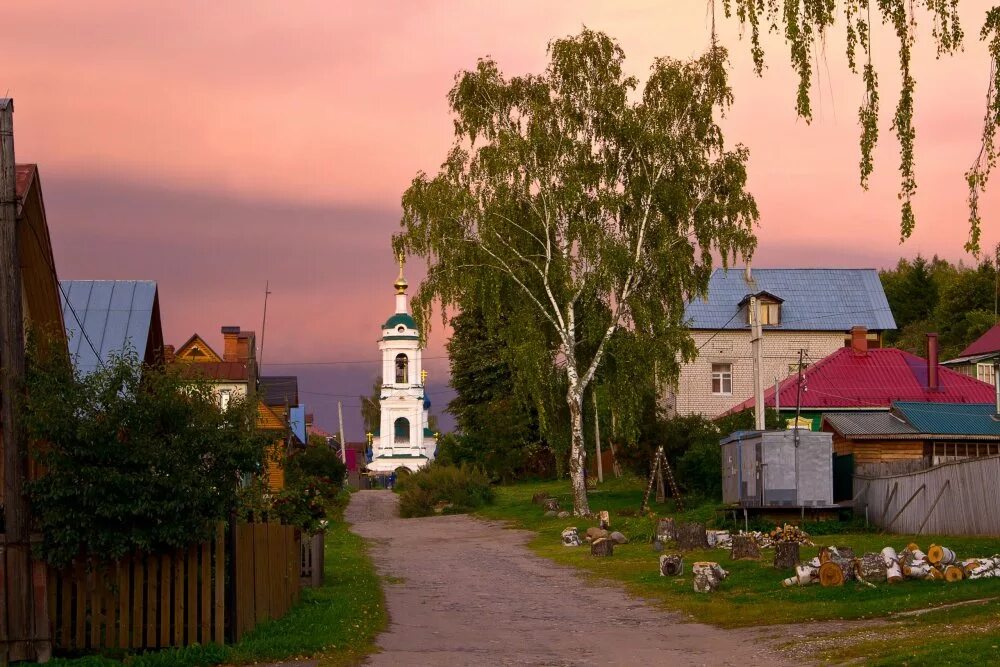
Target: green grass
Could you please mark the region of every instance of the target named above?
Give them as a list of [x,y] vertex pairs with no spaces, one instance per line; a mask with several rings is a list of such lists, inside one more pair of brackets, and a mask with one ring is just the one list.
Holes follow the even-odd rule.
[[[644,489],[642,482],[633,480],[610,480],[590,495],[591,510],[610,510],[612,528],[623,531],[633,542],[616,547],[613,558],[592,558],[587,547],[572,548],[561,546],[560,533],[565,526],[576,525],[581,531],[597,522],[575,518],[545,518],[540,507],[531,503],[532,495],[543,490],[560,499],[562,506],[572,507],[567,482],[521,484],[499,488],[495,503],[478,511],[481,516],[508,521],[514,526],[526,528],[538,533],[528,544],[533,551],[557,562],[574,566],[599,579],[619,581],[628,591],[689,615],[692,619],[725,627],[753,626],[839,619],[863,619],[883,617],[899,611],[927,608],[967,600],[1000,596],[1000,578],[955,583],[908,581],[894,585],[882,584],[873,589],[852,583],[840,588],[807,587],[783,588],[780,581],[791,573],[774,569],[769,561],[774,552],[765,549],[763,561],[731,561],[725,550],[696,551],[685,554],[685,574],[674,579],[658,576],[658,555],[649,544],[655,523],[652,517],[618,517],[619,509],[638,509]],[[869,533],[851,533],[816,536],[817,548],[802,547],[803,558],[815,557],[819,544],[850,545],[858,553],[877,551],[888,544],[900,549],[912,539],[904,536]],[[946,544],[962,557],[985,556],[1000,553],[1000,539],[922,536],[915,540],[926,549],[933,542]],[[731,573],[715,595],[694,593],[689,564],[701,560],[716,560]],[[713,505],[702,505],[676,517],[688,520],[711,520],[718,516]],[[669,506],[652,506],[657,515],[669,515]]]
[[229,646],[207,645],[113,657],[89,656],[73,659],[56,659],[48,664],[78,667],[102,667],[124,664],[137,667],[202,666],[225,664],[242,664],[304,658],[319,658],[320,664],[334,666],[356,664],[374,649],[374,639],[387,623],[381,583],[367,554],[364,540],[349,531],[347,524],[338,518],[328,526],[325,550],[325,585],[319,589],[303,588],[300,602],[283,618],[262,624],[246,635],[239,643]]

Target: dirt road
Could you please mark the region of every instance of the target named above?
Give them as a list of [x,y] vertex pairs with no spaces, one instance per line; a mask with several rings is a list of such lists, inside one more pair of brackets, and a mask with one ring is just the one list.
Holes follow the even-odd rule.
[[396,518],[396,497],[389,491],[364,491],[353,494],[346,516],[356,533],[371,541],[372,556],[385,584],[390,626],[377,640],[382,652],[369,658],[372,665],[770,665],[790,664],[759,642],[753,632],[723,630],[701,624],[681,623],[678,617],[627,595],[619,588],[589,584],[573,570],[534,555],[524,546],[532,534],[525,531],[504,530],[497,524],[458,515],[406,520]]

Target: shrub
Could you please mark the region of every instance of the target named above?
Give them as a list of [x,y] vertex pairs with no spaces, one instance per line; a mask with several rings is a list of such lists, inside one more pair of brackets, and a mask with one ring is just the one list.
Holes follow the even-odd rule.
[[399,476],[396,483],[396,490],[400,495],[400,515],[405,518],[433,515],[440,504],[443,512],[456,513],[466,512],[493,502],[494,495],[488,479],[480,470],[469,466],[459,467],[434,463],[411,475]]
[[273,512],[284,524],[297,526],[309,534],[314,534],[325,527],[327,514],[326,508],[336,494],[326,495],[326,489],[317,482],[317,478],[310,478],[287,486],[279,492],[273,502]]
[[44,355],[31,354],[26,383],[25,424],[30,439],[46,444],[32,449],[45,474],[28,485],[29,498],[43,536],[41,554],[50,564],[64,565],[80,554],[109,561],[134,551],[155,552],[200,542],[212,536],[216,523],[227,519],[238,500],[238,480],[241,474],[260,470],[269,438],[256,429],[256,405],[235,399],[223,412],[209,386],[142,364],[133,353],[113,358],[86,377],[75,372],[65,351]]
[[303,451],[294,454],[285,462],[286,480],[290,486],[312,484],[321,487],[325,496],[332,497],[336,496],[342,486],[346,471],[346,466],[341,460],[339,454],[325,445],[310,445]]

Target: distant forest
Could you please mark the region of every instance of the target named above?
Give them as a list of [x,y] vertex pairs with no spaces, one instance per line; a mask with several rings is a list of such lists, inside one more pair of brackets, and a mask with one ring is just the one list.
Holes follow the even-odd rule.
[[885,345],[897,347],[924,356],[926,351],[926,333],[938,332],[941,349],[940,356],[942,360],[957,357],[965,347],[998,322],[998,297],[1000,286],[996,257],[985,259],[976,266],[967,266],[961,262],[953,264],[936,256],[929,260],[919,255],[914,260],[900,259],[895,268],[880,271],[880,278],[897,325],[897,330],[885,333]]

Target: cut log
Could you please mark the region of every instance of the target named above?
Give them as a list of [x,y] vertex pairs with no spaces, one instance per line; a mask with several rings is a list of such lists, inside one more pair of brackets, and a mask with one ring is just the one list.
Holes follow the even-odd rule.
[[724,547],[728,544],[731,545],[731,535],[729,530],[708,530],[706,533],[707,539],[709,546],[714,548],[719,547]]
[[706,529],[704,523],[684,523],[676,525],[676,535],[675,540],[679,549],[684,551],[708,548]]
[[697,592],[713,592],[718,589],[721,582],[729,574],[717,562],[697,562],[692,565],[692,572],[694,576],[694,590]]
[[558,499],[549,497],[551,498],[546,498],[543,502],[543,506],[546,511],[553,511],[558,512],[560,508]]
[[964,577],[964,571],[960,566],[954,565],[948,565],[944,570],[944,577],[947,582],[951,583],[961,581]]
[[674,541],[676,538],[676,525],[673,518],[663,518],[659,519],[656,531],[657,538],[662,542]]
[[609,512],[606,510],[601,510],[598,514],[600,528],[607,530],[611,529],[610,528],[610,521]]
[[989,558],[976,560],[977,564],[968,574],[968,579],[974,579],[1000,577],[1000,557],[996,556]]
[[821,564],[826,562],[835,556],[839,555],[837,547],[831,546],[825,546],[820,548],[818,555],[819,560]]
[[601,538],[592,542],[591,547],[591,555],[598,557],[608,557],[613,556],[613,549],[615,544],[612,540],[605,538]]
[[882,557],[887,569],[887,581],[890,583],[897,583],[903,580],[903,573],[899,563],[899,558],[894,548],[886,546],[881,553]]
[[760,560],[760,548],[752,535],[742,534],[732,535],[731,548],[731,559],[736,560]]
[[836,547],[838,555],[843,558],[850,560],[854,560],[856,556],[852,547],[848,546],[840,546]]
[[944,580],[944,575],[943,571],[934,566],[930,566],[928,573],[925,577],[926,580],[939,581]]
[[576,527],[568,527],[563,530],[561,535],[564,546],[569,546],[573,547],[580,546],[582,542]]
[[861,558],[856,560],[856,568],[859,579],[870,583],[881,583],[887,581],[887,567],[880,553],[866,553]]
[[784,587],[795,586],[803,586],[812,584],[818,582],[818,567],[813,567],[809,565],[800,565],[796,567],[796,575],[783,580]]
[[906,549],[907,550],[911,552],[917,552],[921,551],[919,546],[915,543],[911,542],[911,543],[907,544]]
[[774,567],[780,569],[790,569],[796,567],[800,561],[800,545],[796,542],[779,542],[775,544],[775,550]]
[[916,579],[925,579],[929,574],[932,566],[924,561],[915,561],[910,565],[903,569],[903,573],[907,578]]
[[834,556],[820,565],[819,571],[819,580],[821,585],[825,587],[842,586],[845,582],[856,579],[852,561]]
[[932,544],[927,553],[927,559],[930,564],[937,566],[946,566],[954,563],[957,559],[955,552],[948,548],[943,546]]
[[677,576],[683,573],[683,559],[681,555],[677,554],[665,554],[660,556],[659,563],[660,576]]

